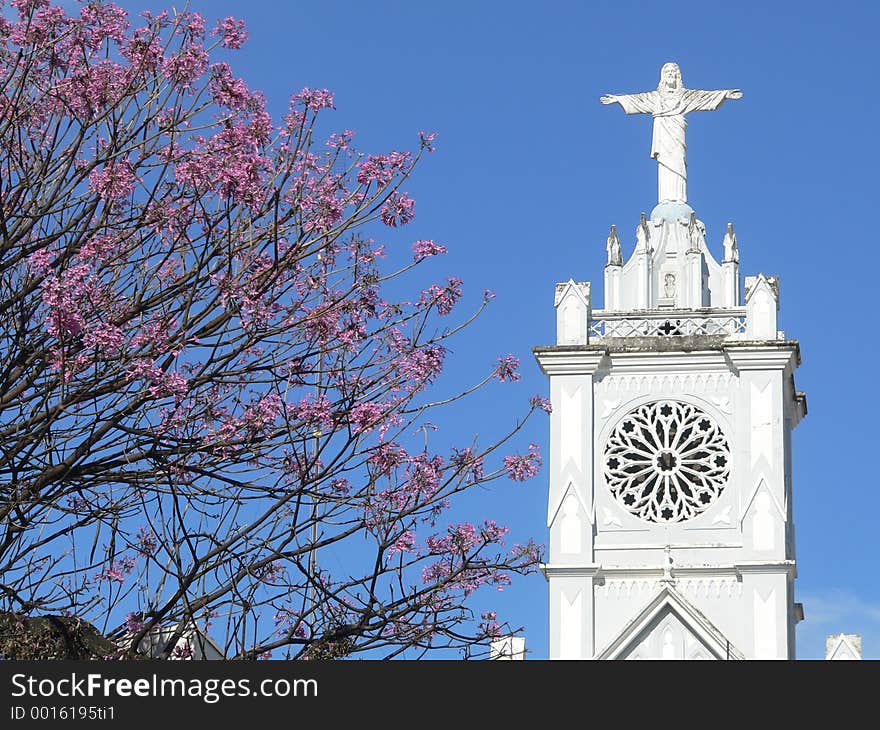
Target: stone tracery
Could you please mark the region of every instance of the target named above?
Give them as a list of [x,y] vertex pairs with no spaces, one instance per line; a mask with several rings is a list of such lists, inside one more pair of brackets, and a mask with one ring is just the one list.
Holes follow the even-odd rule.
[[606,483],[617,501],[629,512],[646,521],[666,523],[688,520],[700,514],[718,498],[727,482],[730,469],[730,451],[727,439],[715,420],[695,405],[671,400],[661,400],[642,405],[632,411],[617,424],[607,441],[603,458],[603,470]]

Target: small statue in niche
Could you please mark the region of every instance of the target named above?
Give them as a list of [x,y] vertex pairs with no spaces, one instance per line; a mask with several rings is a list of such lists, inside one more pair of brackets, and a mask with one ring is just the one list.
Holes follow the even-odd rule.
[[676,292],[676,277],[674,273],[666,273],[664,279],[664,296],[669,299],[674,299]]

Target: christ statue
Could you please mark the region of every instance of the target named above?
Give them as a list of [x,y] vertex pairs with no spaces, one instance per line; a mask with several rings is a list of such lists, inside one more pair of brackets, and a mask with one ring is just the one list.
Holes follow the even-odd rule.
[[716,110],[728,99],[740,99],[743,95],[740,89],[707,91],[683,88],[680,69],[676,63],[667,63],[662,66],[660,82],[656,91],[625,95],[607,95],[600,98],[602,104],[618,103],[627,114],[642,113],[650,114],[654,117],[651,156],[658,161],[658,202],[669,201],[687,203],[686,181],[687,175],[685,155],[686,151],[685,135],[687,126],[685,115],[690,112]]

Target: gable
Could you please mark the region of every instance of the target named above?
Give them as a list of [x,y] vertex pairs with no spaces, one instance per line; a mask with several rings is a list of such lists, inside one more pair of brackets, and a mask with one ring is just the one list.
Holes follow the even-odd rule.
[[709,620],[670,585],[665,585],[651,600],[635,618],[597,655],[596,659],[675,659],[679,660],[700,659],[744,659],[743,655]]
[[710,646],[692,631],[688,625],[671,609],[656,617],[621,653],[618,659],[671,659],[676,660],[689,659],[718,659]]
[[861,655],[849,642],[846,635],[841,635],[835,638],[835,643],[827,652],[826,660],[861,660]]

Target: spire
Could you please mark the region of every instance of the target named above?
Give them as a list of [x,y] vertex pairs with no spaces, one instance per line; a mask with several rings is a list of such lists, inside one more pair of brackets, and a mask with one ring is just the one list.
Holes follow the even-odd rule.
[[701,228],[696,219],[694,212],[691,212],[688,227],[688,241],[689,243],[688,252],[695,252],[700,253],[704,239]]
[[636,240],[637,238],[636,249],[637,252],[649,250],[650,231],[648,227],[646,214],[643,211],[640,216],[640,221],[636,230]]
[[609,236],[606,243],[607,257],[607,266],[622,266],[622,261],[621,244],[616,229],[616,225],[612,224]]
[[739,262],[739,253],[736,235],[734,231],[733,224],[729,222],[727,228],[723,241],[723,258],[722,263],[735,262]]

